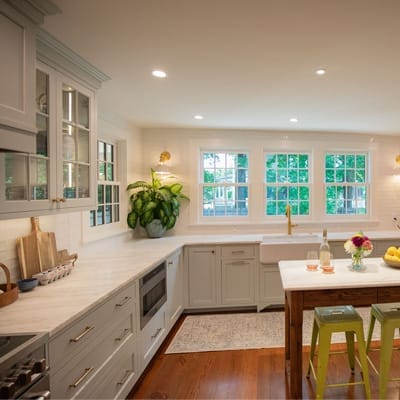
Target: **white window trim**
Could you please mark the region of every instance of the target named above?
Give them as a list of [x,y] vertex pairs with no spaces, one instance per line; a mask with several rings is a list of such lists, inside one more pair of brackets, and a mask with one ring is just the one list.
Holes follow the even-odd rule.
[[[208,225],[215,225],[213,224],[221,225],[235,223],[250,223],[251,219],[251,201],[252,197],[251,190],[251,178],[250,174],[251,162],[250,150],[246,148],[235,148],[219,146],[200,146],[198,150],[197,161],[197,165],[198,171],[196,183],[197,189],[197,219],[201,224]],[[243,185],[248,187],[248,194],[249,198],[248,207],[248,215],[244,216],[203,216],[203,197],[202,188],[204,185],[202,177],[203,177],[203,171],[202,154],[206,152],[243,153],[248,155],[248,181]],[[236,183],[232,184],[237,187]],[[225,184],[221,184],[223,187]]]
[[[116,159],[116,168],[115,173],[117,178],[114,182],[120,182],[120,219],[118,222],[90,227],[90,211],[86,211],[82,212],[82,242],[89,242],[125,233],[129,231],[129,229],[126,224],[127,210],[126,196],[124,192],[126,186],[127,176],[127,145],[125,140],[117,140],[107,137],[99,136],[97,140],[106,142],[115,145]],[[97,187],[98,181],[96,181],[96,200],[97,198]],[[97,167],[97,157],[96,159],[96,169]],[[96,172],[96,178],[97,176],[97,170]]]

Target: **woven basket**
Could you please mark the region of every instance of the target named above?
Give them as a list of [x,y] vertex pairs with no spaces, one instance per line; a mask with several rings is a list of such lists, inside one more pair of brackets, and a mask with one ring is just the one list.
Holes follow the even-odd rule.
[[0,284],[0,290],[1,290],[5,292],[0,294],[0,307],[2,307],[10,304],[17,300],[19,291],[17,286],[15,283],[11,283],[10,278],[10,274],[9,270],[4,264],[0,263],[0,267],[4,270],[6,277],[7,282],[4,284]]

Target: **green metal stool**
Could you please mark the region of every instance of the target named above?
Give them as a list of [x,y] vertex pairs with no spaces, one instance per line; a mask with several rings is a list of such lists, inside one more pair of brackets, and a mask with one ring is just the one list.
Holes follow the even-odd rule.
[[385,303],[383,304],[375,304],[371,305],[371,317],[367,341],[367,355],[371,351],[370,344],[376,320],[380,321],[381,327],[380,344],[380,348],[373,350],[380,350],[379,372],[369,357],[367,357],[373,369],[379,376],[379,399],[386,399],[387,381],[399,381],[400,378],[390,378],[390,369],[392,357],[394,335],[396,328],[400,328],[400,303]]
[[[347,305],[345,306],[319,307],[314,308],[314,318],[310,354],[309,365],[307,373],[307,378],[309,378],[311,370],[316,381],[316,399],[322,399],[326,387],[334,387],[364,384],[367,399],[371,399],[371,394],[367,359],[363,327],[363,320],[353,306]],[[344,332],[346,337],[348,361],[353,374],[356,360],[360,366],[363,377],[363,381],[331,384],[326,384],[326,380],[329,355],[334,353],[330,353],[331,335],[336,332]],[[317,373],[315,370],[313,362],[316,351],[316,346],[319,335]],[[355,357],[354,334],[357,334],[358,352],[359,358]]]

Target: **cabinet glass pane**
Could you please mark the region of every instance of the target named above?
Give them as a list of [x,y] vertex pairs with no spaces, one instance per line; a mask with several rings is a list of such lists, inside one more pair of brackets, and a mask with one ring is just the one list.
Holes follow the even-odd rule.
[[69,124],[63,123],[63,159],[66,160],[76,160],[76,128],[72,126]]
[[78,155],[77,160],[81,162],[89,163],[89,132],[85,130],[79,128],[78,133]]
[[44,156],[48,156],[48,117],[45,116],[41,114],[37,114],[36,117],[36,123],[38,130],[38,132],[36,136],[36,153],[41,155]]
[[99,204],[103,204],[104,202],[104,185],[98,185],[98,202]]
[[119,185],[116,185],[112,188],[114,188],[114,202],[119,202]]
[[63,163],[63,196],[70,199],[72,198],[76,198],[76,181],[77,169],[75,164],[66,162],[68,163]]
[[48,159],[36,158],[32,157],[30,160],[30,175],[31,195],[31,199],[34,200],[48,199]]
[[72,88],[67,85],[64,84],[63,87],[62,93],[63,115],[63,119],[66,121],[72,122],[76,122],[76,91]]
[[49,113],[48,106],[48,96],[49,80],[49,76],[45,73],[37,69],[36,74],[36,106],[37,112],[47,114]]
[[89,185],[90,167],[85,165],[78,165],[78,180],[79,184],[78,191],[78,197],[81,198],[85,198],[89,197]]
[[81,93],[78,93],[78,124],[86,128],[89,128],[89,98]]
[[5,156],[5,185],[6,183],[5,198],[7,200],[27,200],[27,187],[28,179],[27,160],[27,156],[19,154],[6,153]]

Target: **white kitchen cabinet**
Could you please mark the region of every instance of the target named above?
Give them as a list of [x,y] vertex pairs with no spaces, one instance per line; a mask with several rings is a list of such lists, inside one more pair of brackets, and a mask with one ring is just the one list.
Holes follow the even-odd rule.
[[[62,331],[50,339],[49,348],[50,378],[50,388],[53,398],[84,398],[93,391],[101,392],[109,390],[109,386],[115,387],[115,395],[119,392],[118,388],[132,386],[138,377],[138,367],[136,341],[138,331],[136,323],[137,301],[137,287],[136,282],[121,290],[101,305],[90,311],[77,321],[70,324]],[[111,367],[118,361],[123,360],[122,369],[114,374],[114,383],[104,379],[105,376],[110,376]]]
[[36,125],[35,120],[35,64],[36,50],[35,39],[36,27],[34,23],[4,1],[0,1],[0,52],[1,58],[0,89],[0,148],[9,150],[33,152],[35,148]]
[[284,298],[284,292],[278,265],[274,264],[260,264],[259,277],[260,278],[259,282],[260,286],[258,308],[260,310],[266,306],[277,305],[283,305],[285,301]]
[[[46,63],[38,61],[36,72],[36,104],[35,111],[36,125],[38,130],[35,151],[31,153],[0,153],[0,218],[22,217],[34,214],[39,215],[63,211],[87,210],[96,207],[96,195],[97,169],[96,146],[97,141],[96,88],[76,78],[72,78],[66,69],[51,66],[54,57],[59,61],[59,56],[52,55],[52,47],[48,45],[43,50],[42,46],[40,56]],[[46,42],[47,36],[42,32],[39,43]],[[53,47],[62,45],[51,42]],[[64,49],[64,54],[69,54],[68,50]]]
[[255,277],[257,266],[255,245],[222,245],[218,246],[187,246],[188,296],[188,308],[208,308],[246,306],[254,306],[256,303],[257,291],[255,287]]
[[140,333],[140,338],[141,370],[143,371],[148,364],[151,360],[167,335],[166,322],[166,304],[164,304],[152,317],[143,328]]
[[228,305],[237,306],[240,305],[255,305],[255,286],[254,282],[255,272],[255,264],[254,260],[238,259],[236,260],[221,260],[221,269],[222,273],[221,278],[221,305]]
[[217,270],[216,246],[194,246],[192,247],[188,247],[188,268],[187,272],[188,276],[188,304],[189,308],[206,307],[218,306],[217,288],[219,288],[220,276]]
[[167,329],[170,329],[175,323],[183,311],[183,271],[182,254],[181,249],[167,259],[167,295],[166,318]]

